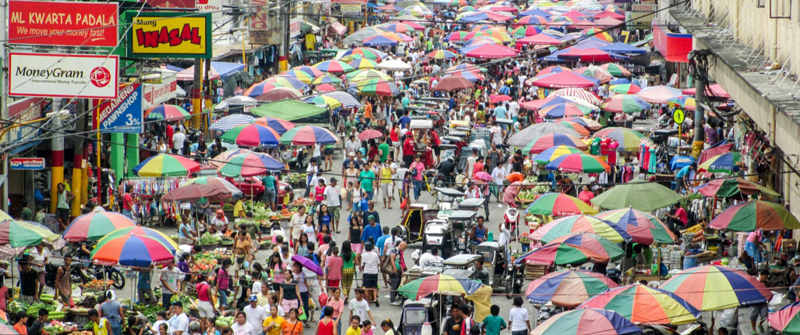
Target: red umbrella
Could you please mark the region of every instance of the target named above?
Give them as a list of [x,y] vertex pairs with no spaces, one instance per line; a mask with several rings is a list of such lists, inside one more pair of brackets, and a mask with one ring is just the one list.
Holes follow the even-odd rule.
[[595,48],[581,49],[575,48],[571,48],[566,51],[558,55],[559,58],[577,58],[585,62],[607,62],[614,61],[610,53],[606,51]]
[[558,45],[562,43],[562,41],[556,38],[546,34],[541,33],[534,35],[525,37],[516,41],[517,45]]
[[697,161],[698,166],[703,163],[707,160],[716,156],[729,152],[734,144],[730,143],[728,144],[720,145],[704,150]]
[[510,101],[511,99],[511,97],[507,95],[501,95],[503,94],[497,95],[499,94],[492,94],[494,95],[490,95],[490,103],[495,104],[499,103],[500,102]]
[[323,84],[315,86],[315,90],[318,92],[332,92],[337,90],[338,89],[334,86],[330,84]]
[[514,49],[501,45],[495,44],[484,44],[473,49],[467,52],[466,56],[470,57],[486,59],[497,59],[502,58],[513,57],[517,55],[518,51]]
[[382,137],[384,134],[381,132],[377,130],[373,129],[367,129],[358,134],[358,138],[363,141],[368,141],[368,140]]
[[433,90],[438,91],[452,91],[461,89],[470,88],[474,86],[473,82],[463,77],[459,76],[449,76],[441,79],[433,89]]
[[259,96],[255,97],[256,100],[261,101],[272,102],[287,99],[294,99],[299,98],[302,94],[297,90],[292,88],[282,87],[277,87],[267,91]]
[[596,20],[597,19],[608,17],[616,19],[621,20],[625,19],[625,16],[612,11],[610,11],[606,10],[594,16]]
[[613,27],[621,24],[623,21],[620,20],[615,18],[609,17],[605,17],[594,20],[594,24],[597,26],[609,28],[607,27]]
[[587,88],[595,86],[596,82],[592,79],[571,71],[566,71],[548,75],[536,77],[532,81],[532,85],[540,87],[551,88],[575,88],[573,87]]

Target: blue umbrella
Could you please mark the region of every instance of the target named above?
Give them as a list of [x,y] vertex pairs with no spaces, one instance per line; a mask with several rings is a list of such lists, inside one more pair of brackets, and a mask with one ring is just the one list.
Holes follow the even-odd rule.
[[476,14],[463,17],[458,20],[460,22],[468,23],[472,23],[486,20],[489,18],[487,14],[482,12]]
[[675,155],[670,161],[669,165],[671,170],[673,171],[678,170],[686,166],[688,166],[694,163],[695,159],[693,157],[689,156],[679,155]]
[[247,125],[253,122],[255,119],[254,117],[246,114],[232,114],[221,118],[213,123],[210,127],[211,130],[227,131],[237,126]]
[[387,37],[379,35],[371,37],[370,37],[364,40],[363,45],[368,46],[390,46],[398,44],[398,42]]

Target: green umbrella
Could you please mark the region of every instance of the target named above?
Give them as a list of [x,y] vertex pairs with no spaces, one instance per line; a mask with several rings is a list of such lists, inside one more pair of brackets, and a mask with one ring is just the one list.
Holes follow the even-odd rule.
[[658,183],[649,183],[638,180],[634,180],[628,183],[615,186],[608,190],[598,195],[591,200],[592,204],[605,209],[617,209],[629,207],[643,211],[648,212],[671,205],[681,200],[681,196],[672,190]]
[[26,247],[37,245],[44,241],[49,242],[57,240],[59,236],[40,224],[34,222],[15,220],[5,220],[0,223],[0,245],[10,244],[13,248]]
[[250,109],[249,112],[255,115],[264,117],[265,116],[276,118],[288,121],[294,121],[315,116],[324,113],[326,109],[315,105],[296,100],[283,100],[258,106]]

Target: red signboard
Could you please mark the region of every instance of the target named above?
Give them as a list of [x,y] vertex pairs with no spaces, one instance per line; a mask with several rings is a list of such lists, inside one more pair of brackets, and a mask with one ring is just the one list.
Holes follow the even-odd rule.
[[679,63],[688,63],[688,54],[693,48],[692,34],[686,34],[674,33],[667,31],[665,28],[659,27],[654,21],[653,26],[653,43],[657,51],[662,54],[667,61]]
[[21,44],[75,46],[104,47],[115,47],[118,42],[118,3],[104,3],[41,1],[17,1],[11,0],[9,4],[9,17],[8,38],[10,43]]

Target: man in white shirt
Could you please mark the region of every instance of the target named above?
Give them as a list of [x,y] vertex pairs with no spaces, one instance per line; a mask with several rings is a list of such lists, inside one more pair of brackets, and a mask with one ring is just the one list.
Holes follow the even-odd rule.
[[180,155],[184,153],[182,152],[186,138],[186,136],[179,127],[175,133],[174,133],[172,137],[174,153]]
[[169,306],[170,302],[172,296],[180,293],[183,273],[176,268],[174,262],[171,262],[165,269],[161,271],[160,277],[160,281],[162,286],[162,306]]
[[511,308],[509,312],[509,326],[512,335],[526,335],[530,329],[530,323],[527,309],[523,308],[522,305],[523,301],[521,296],[515,296],[513,303],[514,307]]
[[337,185],[338,181],[335,177],[331,177],[329,185],[325,187],[324,194],[325,198],[323,203],[328,206],[328,210],[332,217],[332,223],[334,231],[339,232],[339,223],[341,203],[341,192]]
[[350,300],[348,306],[350,310],[350,318],[352,319],[353,315],[358,316],[362,320],[370,320],[373,325],[376,324],[370,310],[368,301],[364,297],[364,288],[357,288],[355,291],[355,297]]
[[243,312],[245,313],[246,317],[246,322],[251,325],[255,329],[260,329],[263,322],[267,317],[267,313],[265,309],[257,304],[258,298],[256,295],[251,295],[249,298],[249,304],[243,308]]
[[504,182],[508,174],[506,167],[507,162],[503,160],[499,165],[495,166],[491,173],[492,180],[493,184],[490,189],[491,193],[495,195],[498,202],[501,202],[500,198],[501,194],[504,184]]
[[426,252],[421,255],[419,261],[419,265],[424,269],[440,269],[442,265],[444,260],[439,254],[439,250],[436,248],[432,248],[432,250],[426,250]]
[[183,311],[183,306],[181,302],[176,302],[172,304],[172,317],[168,320],[169,330],[169,335],[188,335],[189,319],[187,315]]

